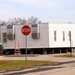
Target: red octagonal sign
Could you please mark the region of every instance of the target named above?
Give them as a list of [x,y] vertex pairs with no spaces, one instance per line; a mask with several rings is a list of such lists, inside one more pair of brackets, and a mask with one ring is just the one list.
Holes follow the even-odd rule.
[[26,36],[30,34],[31,30],[31,29],[28,25],[24,25],[21,29],[21,33],[22,31],[23,35],[27,35]]

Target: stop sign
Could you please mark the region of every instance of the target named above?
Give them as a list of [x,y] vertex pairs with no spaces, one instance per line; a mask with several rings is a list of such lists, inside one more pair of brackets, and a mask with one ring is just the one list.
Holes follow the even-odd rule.
[[28,25],[24,25],[21,29],[22,34],[25,35],[29,35],[31,31],[31,29]]

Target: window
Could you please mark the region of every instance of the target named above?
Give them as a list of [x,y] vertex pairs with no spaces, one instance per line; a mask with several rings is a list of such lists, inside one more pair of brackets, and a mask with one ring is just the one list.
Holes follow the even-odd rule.
[[3,33],[3,43],[7,43],[7,33]]
[[71,35],[72,35],[70,30],[69,33],[69,39],[71,42]]
[[63,41],[65,41],[65,32],[63,30]]
[[56,41],[56,31],[54,31],[54,41]]

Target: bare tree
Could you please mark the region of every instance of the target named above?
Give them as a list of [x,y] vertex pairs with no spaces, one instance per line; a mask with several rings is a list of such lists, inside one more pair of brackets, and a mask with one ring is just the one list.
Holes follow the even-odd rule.
[[29,17],[27,21],[25,18],[16,18],[10,19],[7,21],[0,21],[0,25],[4,25],[9,24],[14,25],[21,24],[25,24],[30,23],[28,24],[40,23],[41,22],[37,17],[31,16],[30,19]]
[[13,24],[26,24],[27,22],[25,18],[12,18],[14,19],[9,19],[8,23]]
[[3,25],[7,24],[6,23],[6,21],[0,21],[0,26]]
[[23,17],[22,23],[25,24],[27,23],[27,20],[24,18]]
[[41,22],[37,17],[31,16],[28,20],[29,25],[30,24],[39,23]]

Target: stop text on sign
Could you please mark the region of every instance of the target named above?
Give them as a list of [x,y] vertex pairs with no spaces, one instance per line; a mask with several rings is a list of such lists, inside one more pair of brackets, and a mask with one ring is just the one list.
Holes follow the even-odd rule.
[[31,29],[28,25],[24,25],[21,29],[22,34],[25,35],[29,35],[31,31]]
[[22,28],[22,32],[30,32],[31,30],[27,28],[23,29]]

